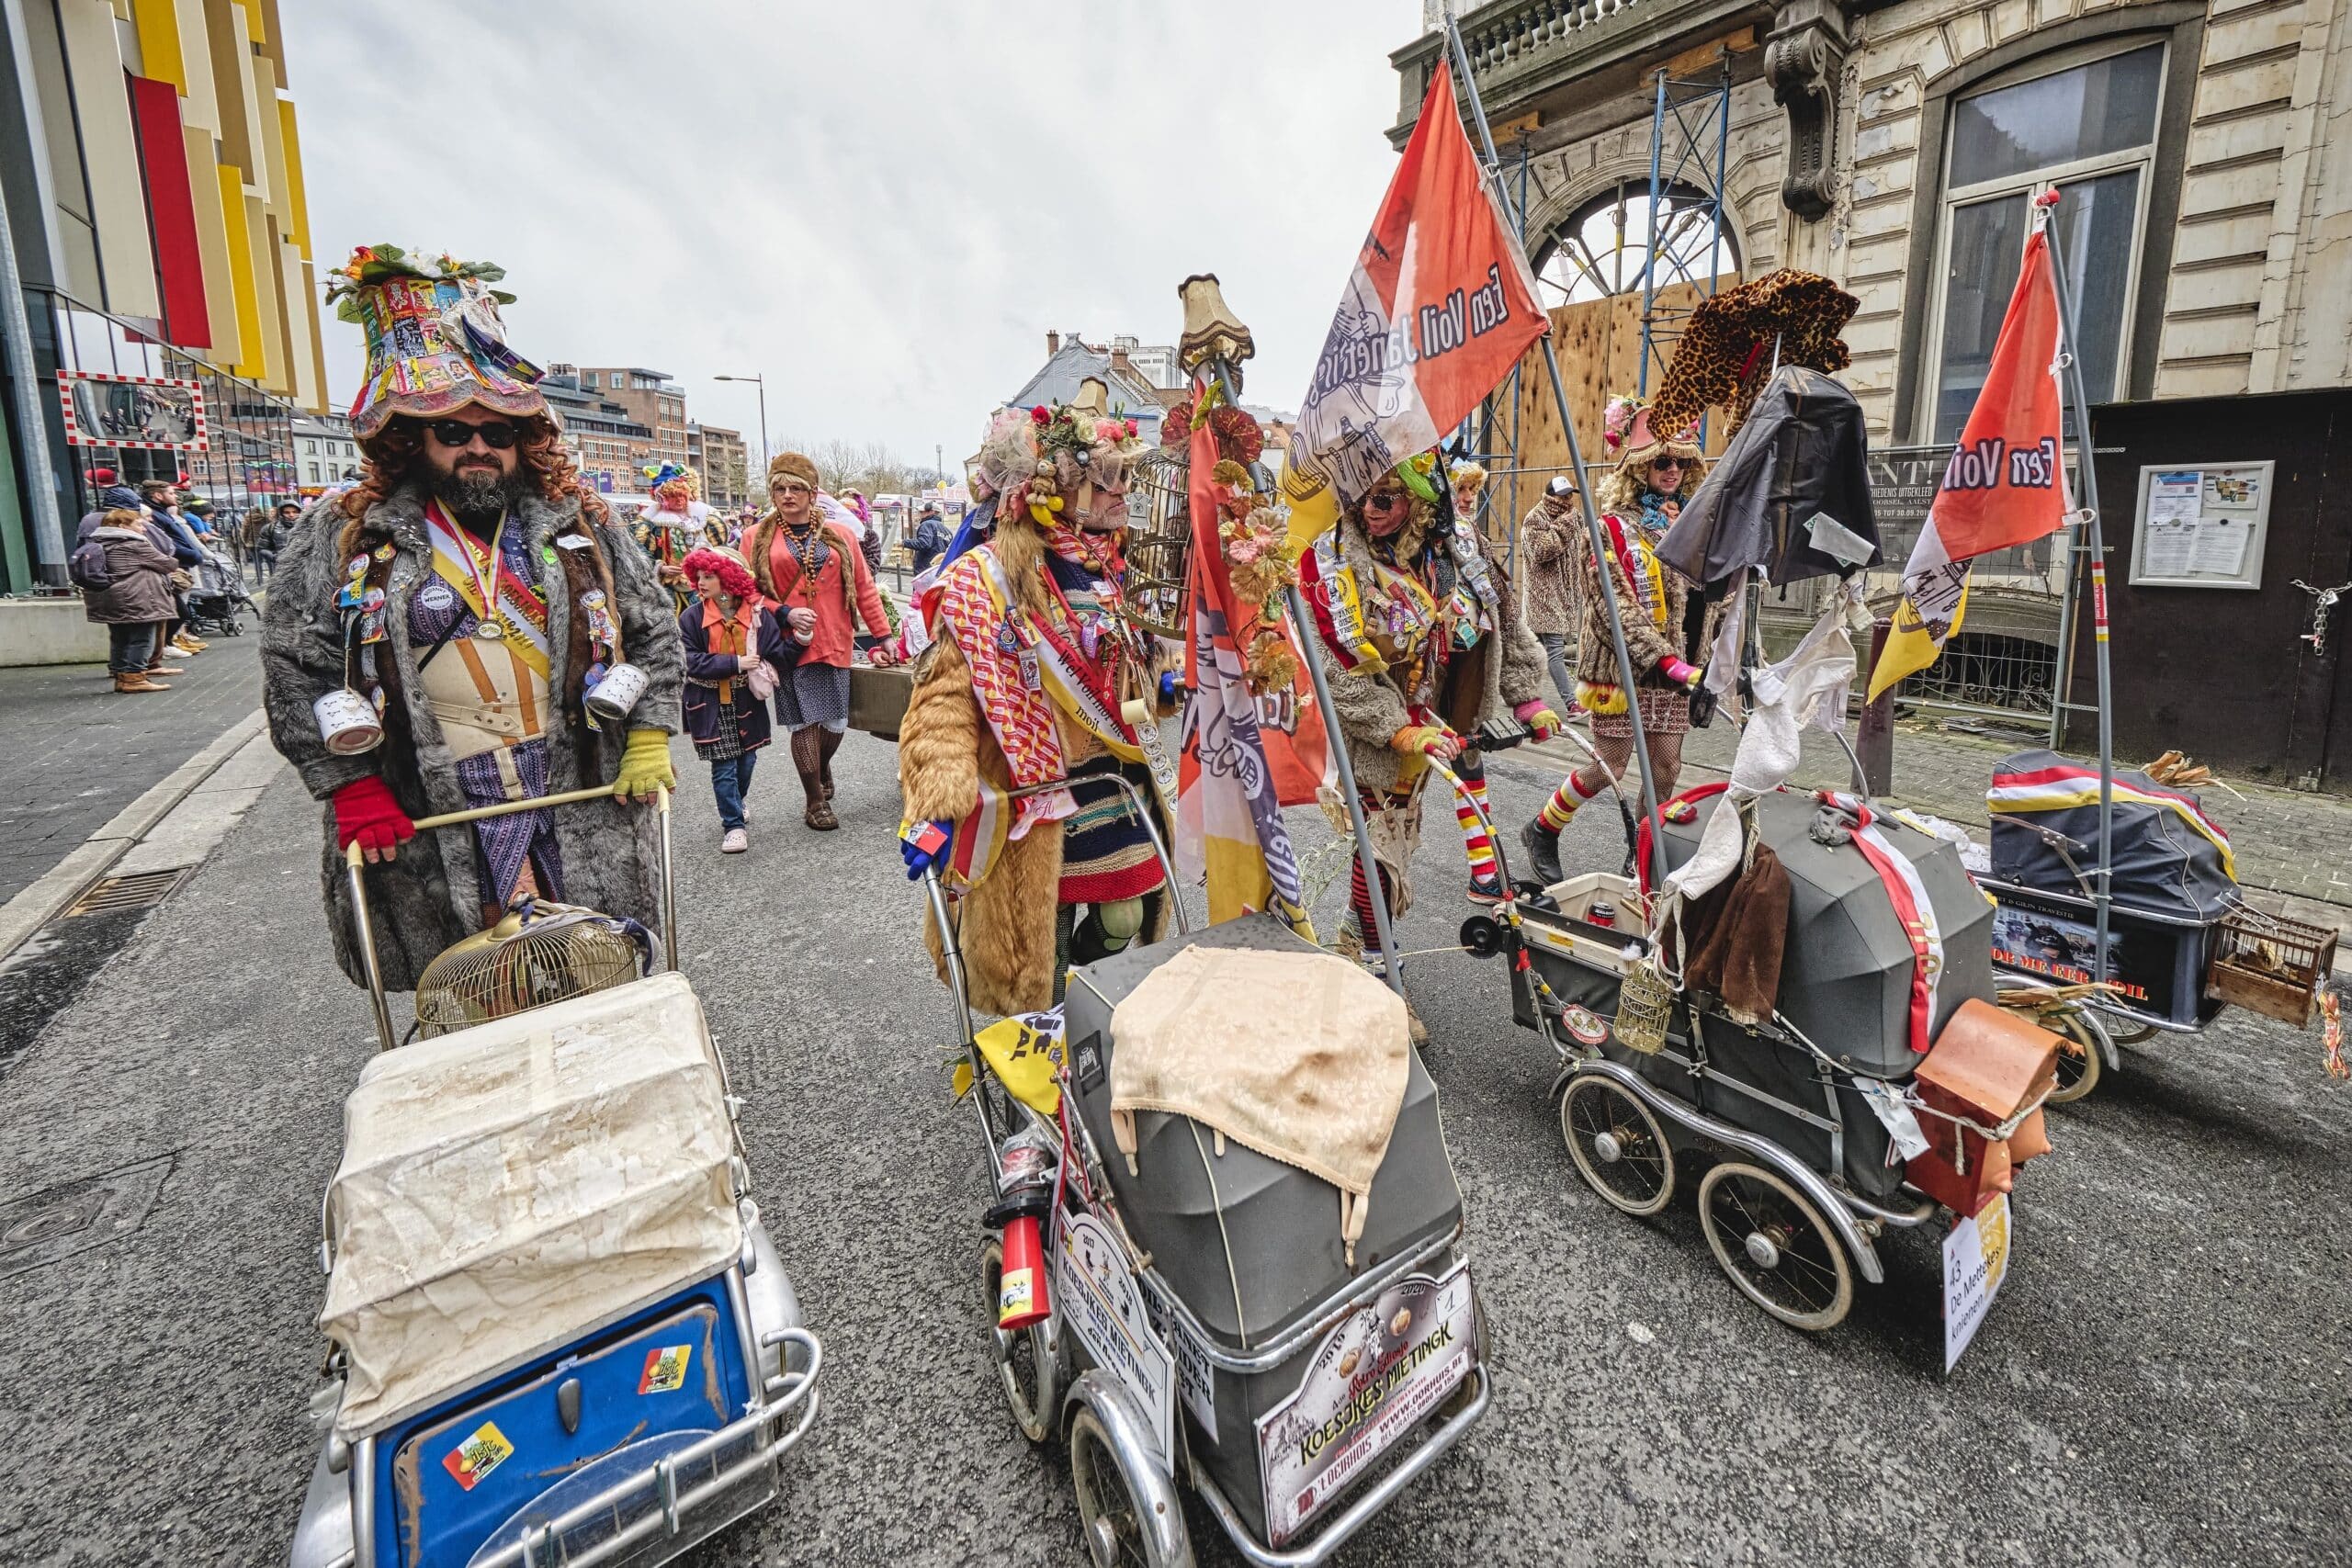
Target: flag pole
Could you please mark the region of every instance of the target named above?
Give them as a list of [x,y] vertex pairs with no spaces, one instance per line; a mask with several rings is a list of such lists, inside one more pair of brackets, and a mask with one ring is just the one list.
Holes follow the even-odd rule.
[[[2096,930],[2093,982],[2106,982],[2111,897],[2113,771],[2111,677],[2104,547],[2088,404],[2076,350],[2075,311],[2062,257],[2055,217],[2056,190],[2052,187],[2043,226],[2058,309],[2065,370],[2065,388],[2075,416],[2087,534],[2097,692],[2099,776],[2098,867],[2095,889]],[[2053,700],[2064,702],[2064,692],[2053,692]]]
[[[1346,803],[1357,861],[1369,890],[1375,929],[1374,935],[1382,955],[1385,976],[1391,990],[1401,998],[1405,994],[1386,894],[1370,837],[1367,821],[1346,748],[1338,733],[1335,710],[1309,614],[1295,581],[1284,591],[1285,603],[1306,655],[1301,661],[1306,666],[1326,732],[1328,747],[1335,763],[1339,789]],[[1230,365],[1220,358],[1209,361],[1209,369],[1227,403],[1238,410],[1241,404]]]
[[[1568,451],[1604,604],[1607,610],[1636,756],[1642,763],[1641,786],[1644,818],[1650,825],[1653,867],[1651,884],[1654,893],[1663,889],[1668,868],[1653,768],[1650,763],[1635,679],[1624,632],[1622,614],[1608,564],[1611,555],[1600,528],[1547,320],[1540,343]],[[1450,55],[1470,106],[1480,137],[1487,173],[1498,178],[1498,155],[1451,4],[1444,14]]]

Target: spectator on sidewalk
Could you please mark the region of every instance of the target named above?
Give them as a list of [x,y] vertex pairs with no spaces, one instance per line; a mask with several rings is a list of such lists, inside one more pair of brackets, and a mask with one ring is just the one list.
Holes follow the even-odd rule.
[[[171,553],[182,574],[192,581],[192,571],[205,560],[205,552],[189,524],[179,513],[177,492],[171,484],[161,480],[147,480],[140,488],[141,497],[147,508],[150,520],[161,527],[171,541]],[[187,618],[185,588],[175,583],[180,589],[175,597],[175,615],[164,635],[164,644],[188,655],[201,653],[209,645],[187,630]]]
[[103,557],[104,587],[92,586],[93,578],[84,578],[84,602],[86,619],[108,627],[109,646],[108,670],[117,694],[170,690],[151,667],[153,650],[163,623],[172,618],[174,559],[156,545],[137,512],[126,507],[104,512],[85,534],[76,553],[95,546]]
[[1522,520],[1518,548],[1526,560],[1521,573],[1524,582],[1527,622],[1545,654],[1550,680],[1562,697],[1568,716],[1577,715],[1575,678],[1570,666],[1570,645],[1577,625],[1572,570],[1571,543],[1583,525],[1571,477],[1562,473],[1550,479],[1544,494]]
[[[743,853],[748,848],[746,801],[758,752],[773,739],[766,701],[800,655],[800,644],[786,637],[775,615],[764,607],[745,559],[735,549],[706,545],[690,551],[682,564],[695,591],[677,620],[686,659],[683,722],[699,757],[708,763],[722,830],[721,853]],[[813,628],[815,613],[800,608],[790,613]]]
[[944,552],[952,537],[935,503],[924,505],[909,543],[913,570],[918,574],[926,570]]

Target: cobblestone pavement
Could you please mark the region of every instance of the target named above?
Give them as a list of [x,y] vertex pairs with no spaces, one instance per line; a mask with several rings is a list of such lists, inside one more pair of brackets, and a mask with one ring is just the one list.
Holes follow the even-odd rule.
[[168,694],[116,696],[102,663],[0,669],[0,903],[46,873],[130,803],[259,705],[258,627],[248,619],[243,637],[212,637],[208,650],[183,662]]
[[[2123,1071],[2051,1120],[2056,1152],[2019,1176],[2015,1263],[1981,1335],[1952,1375],[1942,1373],[1937,1234],[1897,1233],[1842,1328],[1816,1337],[1779,1327],[1733,1292],[1700,1235],[1687,1169],[1668,1213],[1645,1222],[1610,1210],[1578,1181],[1561,1142],[1542,1043],[1511,1022],[1502,966],[1453,952],[1464,869],[1457,834],[1432,813],[1401,932],[1468,1222],[1467,1250],[1494,1332],[1495,1403],[1482,1426],[1337,1557],[1335,1568],[1442,1563],[2079,1563],[2341,1562],[2352,1457],[2341,1441],[2352,1328],[2341,1308],[2352,1194],[2352,1095],[2322,1076],[2316,1038],[2233,1012],[2201,1037],[2126,1052]],[[1,1219],[0,1342],[0,1562],[266,1565],[282,1560],[319,1441],[303,1411],[319,1365],[318,1198],[336,1162],[342,1099],[373,1051],[364,998],[336,974],[318,917],[318,815],[283,773],[216,854],[21,1054],[0,1097],[0,1206],[99,1176],[130,1235]],[[731,1066],[759,1199],[826,1352],[822,1414],[791,1464],[786,1500],[689,1556],[684,1568],[1082,1562],[1065,1452],[1020,1439],[990,1371],[978,1261],[985,1175],[971,1122],[946,1090],[948,1007],[918,939],[918,898],[899,874],[893,750],[853,735],[839,761],[841,832],[805,831],[789,767],[773,751],[752,796],[752,853],[720,858],[705,770],[679,745],[682,956]],[[1344,893],[1344,852],[1313,810],[1292,814],[1327,931]],[[1493,793],[1508,842],[1557,775],[1540,757],[1497,765]],[[1616,863],[1616,824],[1592,812],[1570,828],[1572,870]],[[1196,1503],[1189,1519],[1204,1568],[1238,1562]],[[12,1222],[42,1255],[9,1254]]]

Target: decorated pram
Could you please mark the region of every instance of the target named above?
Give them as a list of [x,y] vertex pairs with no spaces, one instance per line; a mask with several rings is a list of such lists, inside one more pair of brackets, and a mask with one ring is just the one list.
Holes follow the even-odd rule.
[[[635,937],[585,910],[534,919],[528,910],[448,954],[495,983],[458,988],[436,1009],[420,984],[421,1041],[394,1050],[355,845],[349,871],[383,1054],[369,1063],[346,1104],[343,1159],[322,1203],[321,1259],[329,1279],[321,1325],[333,1344],[311,1411],[325,1435],[289,1554],[294,1568],[630,1568],[664,1562],[782,1495],[782,1458],[814,1421],[820,1352],[753,1201],[725,1069],[691,986],[675,968],[666,791],[662,810],[665,970],[588,965],[578,955],[593,942],[628,950]],[[420,829],[611,794],[603,788],[419,821]]]
[[2121,1062],[2117,1046],[2158,1035],[2196,1032],[2233,1004],[2305,1029],[2321,1011],[2338,942],[2334,930],[2252,907],[2242,896],[2228,835],[2190,789],[2142,770],[2117,771],[2111,784],[2109,906],[2102,964],[2098,906],[2098,772],[2045,750],[2006,757],[1996,767],[1985,799],[1992,825],[1982,887],[1997,901],[1992,948],[2007,1006],[2038,1018],[2065,1036],[2052,1103],[2079,1100]]
[[[1193,1561],[1179,1482],[1197,1495],[1242,1556],[1259,1564],[1319,1563],[1439,1460],[1486,1412],[1485,1323],[1463,1252],[1463,1214],[1430,1081],[1406,1039],[1403,1001],[1355,965],[1319,952],[1270,916],[1251,916],[1193,931],[1178,901],[1176,935],[1072,970],[1060,1020],[1046,1014],[976,1026],[947,897],[933,870],[923,880],[943,944],[967,1087],[996,1180],[981,1267],[995,1361],[1016,1421],[1032,1442],[1065,1439],[1089,1553],[1094,1563],[1185,1564]],[[1270,1047],[1290,1038],[1377,1057],[1398,1097],[1357,1117],[1354,1171],[1376,1166],[1359,1193],[1303,1167],[1294,1141],[1217,1126],[1195,1114],[1121,1104],[1122,1050],[1197,1046],[1204,1032],[1237,1040],[1246,1028]],[[1072,782],[1080,793],[1118,792],[1149,826],[1140,791],[1115,774]],[[1245,998],[1227,984],[1237,971],[1259,977]],[[1196,1093],[1217,1073],[1174,1073]],[[1173,870],[1153,829],[1151,841],[1173,888]],[[1288,1073],[1261,1108],[1299,1083]]]

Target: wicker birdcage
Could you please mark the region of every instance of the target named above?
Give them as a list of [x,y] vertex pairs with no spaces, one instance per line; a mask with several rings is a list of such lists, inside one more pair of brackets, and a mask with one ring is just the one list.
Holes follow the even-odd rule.
[[1162,447],[1142,456],[1132,468],[1128,493],[1129,534],[1125,548],[1126,576],[1124,592],[1129,617],[1137,626],[1159,636],[1181,640],[1189,637],[1187,583],[1192,538],[1188,488],[1188,463],[1183,454]]
[[490,929],[460,941],[437,956],[420,977],[415,993],[419,1034],[430,1038],[639,978],[650,953],[623,923],[591,909],[525,898]]

